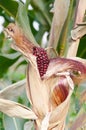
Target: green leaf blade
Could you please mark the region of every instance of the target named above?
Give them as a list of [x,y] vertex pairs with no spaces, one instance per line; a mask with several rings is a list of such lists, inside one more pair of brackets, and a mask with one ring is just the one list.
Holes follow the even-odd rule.
[[6,1],[8,0],[0,0],[0,7],[4,9],[8,14],[14,18],[16,18],[17,11],[18,7],[18,3],[16,1],[10,0]]

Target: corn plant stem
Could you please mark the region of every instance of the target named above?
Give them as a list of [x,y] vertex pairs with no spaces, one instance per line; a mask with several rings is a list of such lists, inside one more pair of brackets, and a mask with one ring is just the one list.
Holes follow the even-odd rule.
[[[76,7],[77,7],[76,10],[76,14],[74,26],[74,28],[77,24],[79,21],[79,23],[83,21],[84,15],[86,8],[86,0],[83,0],[83,3],[82,0],[78,0]],[[71,57],[75,57],[77,53],[78,48],[80,40],[80,39],[75,40],[75,41],[71,39],[70,44],[69,42],[70,46],[68,50],[67,56],[68,58]],[[82,9],[83,6],[83,11]]]
[[44,50],[48,51],[46,50],[50,50],[56,55],[54,56],[58,56],[58,54],[56,50],[52,47],[48,47]]
[[67,41],[68,31],[69,33],[68,29],[70,24],[71,18],[73,11],[73,6],[74,0],[71,0],[70,3],[70,5],[68,15],[66,21],[64,25],[64,27],[62,35],[60,42],[60,51],[59,55],[62,56],[64,55],[65,52],[66,54],[68,47]]
[[78,12],[78,8],[79,2],[81,0],[76,0],[76,9],[74,21],[74,26],[73,24],[74,28],[76,25],[77,19],[78,15],[77,17]]
[[[69,0],[63,1],[65,0],[60,0],[62,1],[58,0],[59,1],[56,0],[55,0],[54,5],[54,16],[53,17],[51,29],[49,39],[47,47],[51,47],[52,46],[55,50],[57,48],[60,35],[65,21],[66,20],[69,8],[70,2]],[[47,53],[50,54],[50,51]],[[59,11],[60,10],[62,11]]]

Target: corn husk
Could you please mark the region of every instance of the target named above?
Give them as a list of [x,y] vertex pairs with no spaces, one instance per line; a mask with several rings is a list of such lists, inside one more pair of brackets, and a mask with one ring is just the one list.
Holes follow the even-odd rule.
[[[28,73],[27,79],[28,83],[26,91],[28,92],[28,96],[31,101],[32,105],[34,111],[38,117],[37,121],[36,119],[37,126],[37,130],[43,129],[45,130],[51,129],[49,130],[53,129],[51,130],[58,129],[63,130],[65,126],[65,120],[68,110],[70,101],[70,97],[72,93],[73,90],[70,86],[70,90],[67,98],[65,101],[55,108],[53,108],[53,105],[50,100],[50,96],[52,87],[54,86],[58,79],[56,78],[51,78],[43,81],[38,77],[36,71],[32,68],[34,67],[29,66],[29,69],[27,75]],[[44,122],[44,120],[46,116],[46,114],[47,116],[49,112],[50,116],[46,118],[45,122],[46,123],[41,123]],[[47,126],[47,124],[49,124],[47,129],[44,127],[45,126]],[[33,77],[35,77],[35,81],[33,78]],[[32,81],[34,80],[34,82]],[[43,127],[43,124],[44,124],[44,125]]]
[[[68,59],[58,58],[50,61],[53,63],[50,63],[47,71],[42,80],[41,78],[40,78],[36,68],[31,65],[29,65],[27,72],[27,89],[26,87],[27,95],[28,97],[31,102],[33,110],[36,114],[38,117],[38,119],[36,121],[36,126],[37,130],[56,130],[56,129],[60,130],[64,130],[65,126],[65,121],[69,107],[70,102],[70,98],[74,88],[74,83],[77,83],[82,82],[82,79],[85,80],[86,74],[85,75],[86,71],[85,60],[81,60],[80,58],[75,58],[78,60]],[[58,85],[59,80],[64,74],[66,82],[65,87],[66,87],[68,83],[69,88],[68,95],[66,99],[58,105],[58,104],[54,106],[54,102],[51,101],[53,89],[56,84]],[[79,76],[75,75],[74,74],[74,79],[73,77],[71,78],[69,74],[71,72],[75,69],[77,64],[76,64],[77,62],[80,66],[77,69],[81,71],[81,73]],[[71,71],[67,71],[70,70],[72,70]],[[79,82],[76,81],[79,80]]]

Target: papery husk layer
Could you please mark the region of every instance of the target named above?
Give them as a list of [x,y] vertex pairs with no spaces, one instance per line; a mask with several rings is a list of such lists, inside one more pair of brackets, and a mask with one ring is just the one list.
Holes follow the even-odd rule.
[[33,111],[29,108],[25,106],[15,102],[8,100],[0,98],[0,111],[8,115],[8,116],[15,117],[23,118],[28,119],[37,119],[37,117]]
[[51,92],[53,85],[54,87],[57,82],[58,78],[59,77],[52,77],[48,79],[43,80],[42,81],[38,75],[37,77],[37,73],[35,69],[31,66],[30,65],[28,71],[27,76],[27,80],[28,84],[27,85],[27,90],[26,88],[28,95],[28,97],[31,102],[33,111],[35,112],[38,118],[36,121],[36,130],[41,130],[41,126],[42,122],[46,115],[46,114],[50,113],[49,124],[48,129],[46,130],[53,130],[57,129],[59,130],[63,130],[65,126],[65,120],[68,110],[70,101],[70,97],[73,91],[70,86],[69,91],[69,92],[67,97],[65,101],[55,108],[52,103],[50,99]]
[[[84,59],[82,63],[82,60],[79,58],[75,58],[78,60],[73,59],[57,58],[51,60],[47,71],[42,80],[36,68],[31,65],[29,65],[27,72],[27,89],[26,89],[28,97],[31,102],[33,111],[35,112],[38,118],[36,121],[36,130],[42,130],[41,125],[42,127],[42,123],[48,113],[50,113],[49,121],[49,125],[47,129],[48,130],[64,130],[65,126],[65,121],[67,114],[70,102],[70,98],[73,91],[74,85],[74,83],[77,83],[82,82],[83,78],[85,81],[86,77],[86,70],[85,61]],[[59,87],[59,84],[58,84],[61,79],[61,77],[63,77],[62,80],[65,79],[66,81],[67,82],[63,82],[65,86],[65,87],[69,88],[68,90],[68,94],[66,99],[58,105],[58,104],[54,106],[54,102],[52,102],[52,96],[53,90],[57,84],[57,87]],[[81,72],[80,73],[78,76],[74,71]],[[74,73],[71,77],[71,72],[72,74],[74,72]],[[58,96],[57,94],[56,99]],[[79,82],[76,81],[79,80]],[[46,122],[45,124],[47,124]],[[46,130],[45,128],[44,130]]]

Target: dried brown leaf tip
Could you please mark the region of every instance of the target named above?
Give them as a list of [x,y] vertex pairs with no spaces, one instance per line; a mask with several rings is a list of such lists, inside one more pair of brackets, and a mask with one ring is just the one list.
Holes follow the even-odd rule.
[[[14,24],[10,24],[5,30],[14,40],[15,42],[16,49],[23,53],[23,55],[27,57],[28,61],[30,61],[31,64],[27,73],[27,84],[28,82],[27,91],[28,95],[30,102],[31,100],[32,107],[35,113],[38,117],[38,120],[36,120],[37,128],[37,130],[41,129],[42,130],[47,130],[47,128],[44,128],[43,124],[41,123],[47,122],[47,124],[51,126],[49,127],[53,130],[53,127],[57,126],[57,129],[63,128],[62,125],[63,127],[64,122],[67,112],[69,101],[71,94],[70,94],[74,87],[74,84],[78,84],[85,80],[86,80],[86,61],[82,61],[82,59],[78,58],[71,59],[63,58],[56,57],[58,58],[50,58],[49,60],[46,50],[40,47],[35,46],[31,41],[26,38],[22,31],[18,26]],[[63,116],[62,120],[60,114],[63,113],[62,118]],[[60,119],[60,123],[61,126],[58,126],[59,122]],[[46,121],[48,120],[52,124],[48,124],[50,123]],[[33,80],[35,76],[35,80],[33,82]],[[57,117],[56,119],[56,115],[58,115]],[[52,123],[54,120],[54,124]],[[61,111],[60,109],[61,106]],[[43,119],[44,117],[44,121]]]

